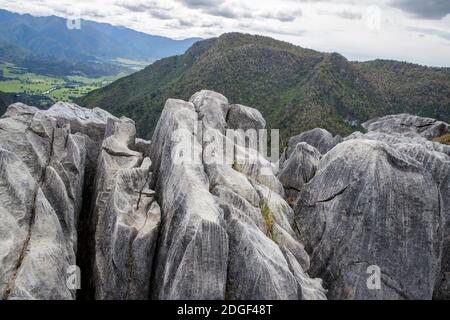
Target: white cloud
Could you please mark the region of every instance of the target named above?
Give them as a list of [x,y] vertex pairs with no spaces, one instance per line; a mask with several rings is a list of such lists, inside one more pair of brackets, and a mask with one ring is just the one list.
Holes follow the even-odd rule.
[[[429,3],[436,6],[421,14],[419,2],[415,0],[383,0],[379,1],[365,0],[360,1],[346,0],[182,0],[85,0],[74,2],[70,0],[31,0],[19,2],[15,0],[0,0],[0,7],[12,11],[37,15],[49,15],[70,16],[78,14],[84,19],[126,26],[144,32],[172,37],[177,39],[198,36],[206,38],[233,31],[267,35],[313,49],[339,52],[351,59],[364,60],[379,58],[402,60],[424,64],[450,67],[450,16],[442,12],[443,0],[434,0]],[[367,10],[375,4],[379,9],[379,19]]]

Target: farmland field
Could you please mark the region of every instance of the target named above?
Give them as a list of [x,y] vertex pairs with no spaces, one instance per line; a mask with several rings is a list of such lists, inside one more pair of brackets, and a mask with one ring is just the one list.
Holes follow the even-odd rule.
[[[0,92],[42,96],[46,96],[55,102],[60,101],[69,102],[94,90],[103,87],[120,78],[129,74],[123,72],[115,75],[96,78],[90,78],[78,75],[63,77],[57,77],[37,74],[28,72],[27,70],[10,63],[0,62]],[[140,70],[145,66],[143,62],[121,61],[121,63],[133,64],[133,70]]]

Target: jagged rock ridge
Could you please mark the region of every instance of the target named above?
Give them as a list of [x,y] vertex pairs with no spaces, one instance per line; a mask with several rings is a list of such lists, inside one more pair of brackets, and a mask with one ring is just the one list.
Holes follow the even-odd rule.
[[[225,129],[263,129],[266,123],[258,111],[241,105],[230,105],[225,97],[211,91],[202,91],[192,97],[190,102],[168,100],[152,143],[136,138],[134,122],[123,117],[119,119],[100,109],[89,110],[70,104],[58,103],[45,112],[19,103],[12,105],[0,120],[1,183],[0,210],[1,229],[0,248],[0,291],[3,299],[76,299],[76,288],[70,287],[68,269],[81,264],[82,288],[77,297],[105,299],[326,299],[320,280],[308,277],[309,258],[293,229],[293,211],[283,198],[285,190],[274,174],[271,164],[255,150],[243,148],[237,142],[229,141],[236,153],[231,162],[218,164],[201,149],[216,146],[213,138],[225,138]],[[191,148],[197,163],[178,163],[173,155]],[[204,131],[200,134],[192,127],[197,120]]]
[[[148,189],[151,161],[139,152],[128,149],[135,147],[134,123],[127,119],[118,119],[101,109],[87,110],[71,104],[58,103],[45,112],[19,103],[12,105],[0,120],[1,185],[2,189],[0,204],[1,220],[1,243],[0,292],[3,299],[75,299],[77,287],[71,287],[69,282],[71,266],[77,266],[77,252],[82,239],[78,239],[79,226],[88,227],[94,233],[92,247],[96,254],[88,264],[94,270],[83,270],[83,277],[93,277],[92,290],[96,298],[120,299],[131,298],[146,298],[149,294],[150,263],[159,222],[159,207],[153,198],[153,192]],[[88,185],[96,185],[94,197],[87,196]],[[82,202],[92,197],[92,206]]]
[[[298,234],[311,258],[310,275],[323,278],[329,299],[450,299],[450,246],[449,242],[450,200],[450,168],[449,147],[427,140],[450,132],[449,125],[432,119],[400,114],[372,120],[364,125],[369,131],[365,133],[356,132],[340,143],[334,143],[331,135],[319,130],[313,130],[291,139],[291,143],[282,161],[279,175],[288,191],[296,184],[295,201],[295,217]],[[372,266],[379,268],[381,285],[379,290],[369,289],[367,282]],[[323,143],[318,143],[325,135],[331,148],[322,149],[323,155],[318,155],[313,147],[321,147]],[[304,145],[304,136],[308,137],[312,146]]]
[[[291,226],[293,211],[282,198],[283,188],[274,175],[269,162],[263,158],[254,150],[247,150],[231,142],[236,152],[235,159],[228,163],[216,161],[215,157],[220,157],[220,143],[226,140],[225,129],[229,126],[227,119],[231,122],[233,127],[260,128],[264,126],[259,112],[240,106],[230,106],[226,98],[214,92],[202,91],[193,96],[189,102],[178,100],[168,100],[153,137],[151,155],[155,166],[154,187],[158,194],[163,213],[158,254],[156,261],[153,298],[158,299],[324,299],[325,295],[319,280],[310,279],[306,272],[309,267],[309,258],[297,238]],[[192,162],[177,162],[173,155],[182,155],[192,150]],[[236,161],[239,157],[256,161]],[[239,117],[230,117],[229,113],[239,113]],[[206,147],[216,151],[205,153]],[[199,131],[195,123],[202,127]]]
[[[366,123],[367,133],[357,132],[345,138],[334,137],[324,129],[315,129],[292,138],[276,167],[253,147],[246,147],[248,130],[265,128],[265,121],[257,110],[240,105],[230,105],[226,97],[211,91],[200,91],[188,101],[168,99],[151,142],[136,138],[135,122],[126,118],[118,118],[100,109],[88,110],[72,104],[58,103],[45,112],[22,104],[12,104],[0,119],[0,293],[3,299],[323,299],[450,299],[450,147],[429,141],[436,136],[450,133],[448,123],[402,114],[375,119]],[[81,266],[82,291],[70,286],[68,270],[75,265]],[[380,289],[368,287],[368,270],[375,266],[380,270]]]

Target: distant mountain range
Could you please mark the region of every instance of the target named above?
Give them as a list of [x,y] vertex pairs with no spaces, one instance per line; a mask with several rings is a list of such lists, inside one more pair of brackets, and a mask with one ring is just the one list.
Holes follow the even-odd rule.
[[382,115],[406,112],[422,116],[428,116],[449,122],[450,118],[450,68],[432,68],[401,62],[381,60],[361,63],[351,62],[336,53],[322,53],[265,37],[233,33],[194,44],[184,55],[163,59],[132,75],[119,80],[82,98],[78,102],[84,106],[104,108],[118,115],[124,115],[136,119],[139,135],[150,138],[167,98],[174,97],[187,100],[193,93],[202,89],[214,90],[225,95],[234,103],[238,102],[259,109],[267,119],[269,127],[281,129],[284,140],[303,131],[318,127],[326,129],[336,134],[346,135],[353,131],[362,129],[359,124],[369,119]]
[[0,61],[17,63],[21,66],[36,68],[38,61],[43,61],[44,65],[40,67],[50,74],[68,74],[67,69],[90,75],[104,75],[111,74],[117,71],[117,65],[115,70],[111,61],[119,58],[133,60],[150,61],[174,55],[183,54],[192,44],[201,39],[195,38],[183,40],[175,40],[164,37],[150,35],[123,27],[115,26],[108,24],[84,20],[80,21],[80,29],[68,29],[67,20],[57,16],[37,17],[27,14],[19,14],[0,9]]
[[124,71],[132,72],[126,67],[118,64],[106,62],[96,62],[82,61],[74,59],[69,59],[57,58],[53,56],[35,54],[30,50],[11,43],[0,40],[0,62],[5,62],[12,63],[33,73],[38,74],[62,77],[70,75],[83,75],[89,77],[97,77],[114,75]]

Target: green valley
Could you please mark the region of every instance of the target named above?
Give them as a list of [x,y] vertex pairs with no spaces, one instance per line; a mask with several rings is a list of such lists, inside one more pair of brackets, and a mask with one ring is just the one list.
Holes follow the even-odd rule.
[[87,94],[92,91],[103,87],[122,77],[127,76],[130,72],[140,70],[145,66],[146,62],[139,62],[127,61],[126,63],[120,62],[125,66],[133,65],[133,68],[128,72],[123,71],[114,75],[100,77],[72,76],[67,76],[61,77],[49,75],[38,74],[30,72],[26,69],[7,62],[0,62],[0,91],[5,93],[14,94],[23,94],[29,96],[39,96],[48,97],[49,100],[38,107],[46,107],[48,103],[59,101],[71,102],[80,97]]

